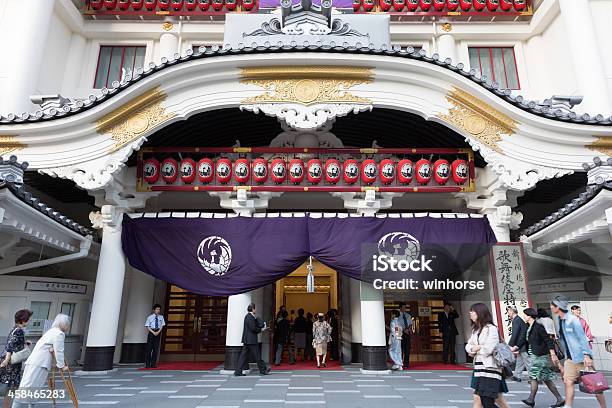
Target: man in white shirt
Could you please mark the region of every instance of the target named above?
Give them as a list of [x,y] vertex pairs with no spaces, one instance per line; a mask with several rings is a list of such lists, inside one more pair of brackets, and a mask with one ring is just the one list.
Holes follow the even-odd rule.
[[162,330],[165,325],[165,321],[161,313],[161,305],[155,304],[153,307],[153,314],[147,317],[145,325],[149,333],[148,334],[146,350],[145,365],[146,368],[155,368],[157,363],[157,358]]

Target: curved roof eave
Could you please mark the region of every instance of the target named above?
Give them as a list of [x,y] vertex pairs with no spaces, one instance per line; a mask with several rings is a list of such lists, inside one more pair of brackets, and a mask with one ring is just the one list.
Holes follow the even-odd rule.
[[601,115],[579,114],[575,112],[549,108],[541,105],[534,101],[530,101],[519,95],[514,97],[511,90],[502,88],[496,83],[489,84],[486,77],[477,75],[475,70],[466,71],[463,63],[453,64],[451,59],[440,60],[438,53],[428,57],[423,49],[416,53],[413,47],[396,47],[385,49],[376,49],[367,47],[318,45],[304,45],[290,44],[235,48],[214,46],[210,47],[200,47],[199,51],[188,50],[184,56],[175,55],[173,59],[162,58],[161,64],[150,63],[146,69],[140,68],[132,75],[128,75],[122,83],[114,82],[112,88],[103,88],[98,95],[91,95],[85,100],[77,100],[71,105],[65,105],[59,109],[52,108],[45,112],[39,110],[33,113],[24,113],[20,115],[12,114],[5,116],[0,116],[0,125],[23,124],[40,122],[69,117],[88,110],[112,98],[123,90],[163,69],[178,64],[202,58],[218,57],[228,55],[304,52],[344,53],[370,55],[384,55],[399,58],[408,58],[422,61],[442,67],[454,72],[458,75],[467,78],[508,103],[522,110],[537,116],[556,121],[577,124],[605,126],[612,126],[612,116],[608,117]]

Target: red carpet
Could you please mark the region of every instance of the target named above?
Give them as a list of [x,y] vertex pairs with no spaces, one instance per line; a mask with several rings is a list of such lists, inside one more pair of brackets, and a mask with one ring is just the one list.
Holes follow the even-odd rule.
[[140,368],[139,370],[143,371],[154,370],[191,370],[210,370],[214,369],[223,364],[223,362],[210,362],[206,361],[200,362],[194,362],[191,361],[187,362],[159,362],[156,368]]
[[469,371],[473,369],[462,365],[454,364],[445,364],[437,362],[411,362],[410,366],[407,370],[426,370],[430,371],[443,370],[452,370]]
[[341,370],[342,368],[338,361],[326,361],[327,368],[317,368],[316,361],[307,361],[303,363],[301,359],[291,366],[288,362],[283,361],[280,366],[272,365],[271,369],[274,370]]

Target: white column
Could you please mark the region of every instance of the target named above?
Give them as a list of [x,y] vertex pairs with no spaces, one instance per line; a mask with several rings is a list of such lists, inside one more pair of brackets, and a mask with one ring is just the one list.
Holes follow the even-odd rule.
[[90,217],[97,228],[102,227],[103,233],[93,301],[84,361],[84,371],[102,371],[111,370],[113,366],[113,357],[120,313],[125,271],[125,260],[121,243],[121,213],[116,211],[116,207],[106,205],[101,208],[101,212]]
[[61,92],[64,97],[72,97],[79,96],[78,90],[81,85],[80,81],[82,72],[83,62],[85,55],[86,45],[86,41],[85,37],[77,33],[73,33],[71,39],[67,61],[62,84]]
[[[35,1],[7,1],[2,3],[0,14],[0,58],[4,61],[0,66],[0,113],[4,114],[13,113],[19,114],[34,111],[35,107],[30,101],[29,96],[37,93],[38,79],[43,65],[43,56],[47,45],[49,29],[54,7],[55,0],[37,0]],[[53,44],[53,46],[64,46],[61,44]]]
[[160,36],[159,51],[159,58],[165,57],[169,59],[176,53],[179,51],[178,48],[179,39],[177,33],[174,32],[175,28],[171,21],[166,21],[162,27],[164,31]]
[[578,108],[591,114],[601,113],[608,116],[612,113],[612,100],[601,54],[608,40],[602,39],[603,43],[599,43],[594,27],[594,23],[591,13],[589,0],[558,0],[565,27],[565,32],[567,36],[567,44],[566,48],[572,60],[578,86],[578,93],[584,95],[584,100]]
[[450,57],[455,65],[458,62],[456,45],[453,35],[449,34],[443,34],[438,37],[437,45],[438,49],[438,54],[440,55],[440,59],[443,60]]
[[155,283],[155,278],[136,269],[131,268],[129,287],[129,294],[127,302],[127,309],[124,328],[123,340],[121,358],[121,363],[140,363],[144,361],[143,358],[147,340],[147,332],[144,327],[145,318],[152,312],[152,302]]
[[362,372],[376,374],[391,372],[387,368],[387,347],[385,327],[384,308],[384,298],[383,291],[375,289],[371,283],[360,282],[360,293],[362,332],[362,351],[363,365]]
[[606,218],[608,225],[610,234],[612,237],[612,207],[605,210]]
[[[247,310],[248,305],[252,302],[253,296],[251,291],[246,293],[229,296],[228,301],[226,343],[225,360],[223,373],[233,373],[240,350],[243,344],[242,339],[244,320]],[[261,305],[256,305],[256,307],[261,307]]]
[[350,312],[351,334],[351,355],[353,363],[358,363],[362,361],[361,357],[362,335],[361,301],[360,288],[361,282],[355,279],[350,279]]

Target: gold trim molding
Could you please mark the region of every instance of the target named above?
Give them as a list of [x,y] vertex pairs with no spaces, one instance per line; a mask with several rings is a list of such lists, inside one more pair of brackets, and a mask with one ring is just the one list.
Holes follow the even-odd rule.
[[596,139],[591,145],[585,146],[590,150],[603,154],[609,157],[612,157],[612,136],[601,136]]
[[262,67],[249,67],[241,69],[241,83],[258,86],[265,90],[262,94],[244,99],[241,103],[246,105],[264,103],[298,103],[304,105],[309,105],[321,103],[348,103],[369,104],[373,103],[369,99],[353,95],[349,90],[353,87],[360,84],[373,82],[373,69],[366,67],[338,66],[264,66]]
[[111,112],[96,122],[96,129],[99,134],[104,134],[109,133],[114,143],[112,151],[115,151],[136,139],[152,128],[174,117],[175,114],[167,112],[165,107],[162,106],[162,102],[166,99],[166,94],[157,87],[133,99],[117,109]]
[[17,140],[15,135],[0,135],[0,156],[15,152],[22,149],[26,147],[26,145],[18,141]]
[[448,93],[446,99],[452,105],[447,114],[441,114],[437,117],[465,131],[483,143],[490,148],[497,152],[502,152],[498,144],[502,139],[502,135],[513,135],[520,124],[508,116],[496,110],[484,102],[470,94],[458,88],[455,88]]

